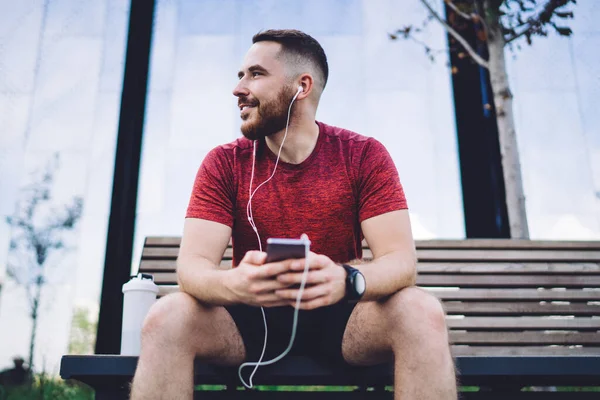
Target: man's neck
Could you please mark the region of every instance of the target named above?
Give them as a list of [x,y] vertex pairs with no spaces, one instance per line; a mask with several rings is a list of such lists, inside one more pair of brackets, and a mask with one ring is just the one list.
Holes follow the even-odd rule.
[[[314,118],[290,122],[288,129],[288,133],[281,153],[281,161],[293,164],[299,164],[308,158],[316,146],[319,134],[319,127],[315,122]],[[267,145],[274,154],[278,154],[280,146],[285,134],[285,129],[277,133],[266,138]]]

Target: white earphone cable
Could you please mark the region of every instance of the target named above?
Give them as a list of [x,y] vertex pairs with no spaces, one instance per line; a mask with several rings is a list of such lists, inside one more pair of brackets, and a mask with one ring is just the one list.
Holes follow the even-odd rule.
[[[253,156],[253,160],[251,178],[250,186],[249,190],[250,192],[250,196],[247,205],[247,215],[253,229],[258,235],[257,229],[253,219],[252,211],[251,207],[252,200],[257,191],[264,185],[270,181],[274,176],[277,170],[278,164],[283,146],[287,137],[292,105],[301,91],[300,86],[297,92],[290,103],[288,110],[285,133],[280,146],[277,157],[275,165],[272,173],[267,180],[258,185],[256,189],[252,192],[252,183],[254,176],[255,163],[256,147],[256,140],[254,143]],[[258,236],[259,250],[262,251],[262,245],[260,240],[260,236]]]
[[[266,349],[267,337],[267,326],[265,313],[263,307],[261,307],[265,329],[265,339],[261,356],[258,362],[246,362],[240,365],[238,372],[239,377],[244,386],[250,389],[253,388],[252,379],[259,366],[263,366],[273,364],[285,357],[290,351],[293,345],[295,338],[297,329],[299,308],[300,303],[306,282],[307,278],[309,264],[308,263],[309,250],[307,245],[305,256],[305,264],[300,287],[294,311],[292,332],[288,346],[279,356],[267,361],[262,361]],[[243,378],[241,372],[243,368],[253,366],[255,367],[249,379],[249,383],[246,383]]]
[[[238,371],[238,375],[243,385],[251,390],[253,386],[252,380],[259,366],[272,364],[280,360],[287,355],[292,348],[296,333],[299,307],[307,277],[309,263],[308,265],[309,248],[306,245],[305,260],[305,266],[294,312],[292,332],[288,346],[277,358],[262,362],[267,346],[268,329],[265,310],[261,307],[263,318],[265,331],[265,335],[263,347],[260,358],[257,362],[246,362],[240,365]],[[300,86],[297,92],[290,103],[288,110],[285,133],[280,146],[273,171],[269,178],[256,187],[252,192],[252,187],[254,176],[256,152],[256,140],[253,144],[253,158],[249,191],[249,199],[247,205],[247,218],[257,237],[260,251],[262,251],[262,245],[259,233],[253,218],[252,209],[252,199],[260,187],[261,187],[271,180],[275,175],[283,146],[287,137],[292,105],[302,90]],[[246,383],[241,373],[244,367],[255,366],[249,378],[249,383]]]

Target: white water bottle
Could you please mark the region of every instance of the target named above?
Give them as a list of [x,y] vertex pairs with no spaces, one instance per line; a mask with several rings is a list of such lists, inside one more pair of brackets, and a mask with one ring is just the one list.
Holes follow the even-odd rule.
[[141,331],[143,322],[150,308],[156,300],[157,295],[159,291],[158,286],[154,283],[152,275],[139,273],[137,276],[133,276],[130,281],[123,285],[122,290],[124,294],[122,322],[121,349],[120,355],[126,355],[135,356],[139,355],[141,346]]

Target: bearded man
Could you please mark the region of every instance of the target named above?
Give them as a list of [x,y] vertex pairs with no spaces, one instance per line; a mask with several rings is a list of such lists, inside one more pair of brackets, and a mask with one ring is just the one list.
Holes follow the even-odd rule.
[[[239,81],[232,94],[238,98],[243,138],[213,149],[202,162],[196,177],[185,220],[177,268],[180,291],[161,298],[150,310],[143,326],[141,351],[132,389],[132,399],[193,398],[193,359],[220,365],[237,365],[262,358],[265,330],[262,309],[268,325],[268,340],[263,360],[269,360],[284,352],[290,341],[294,311],[299,310],[297,333],[290,353],[312,357],[333,365],[370,365],[394,360],[395,399],[457,399],[456,382],[443,307],[435,297],[416,287],[416,257],[406,200],[394,163],[384,146],[375,139],[314,120],[329,74],[326,56],[320,44],[310,36],[297,30],[268,30],[255,35],[238,74]],[[297,301],[306,260],[288,260],[266,263],[266,253],[257,250],[265,247],[267,238],[296,238],[305,233],[310,237],[312,251],[307,260],[309,271],[302,297]],[[233,269],[220,268],[220,261],[231,238],[233,247]],[[352,263],[362,258],[362,238],[368,242],[374,259],[367,263]],[[358,276],[366,282],[366,291],[355,288],[350,279]],[[360,112],[348,101],[348,112]]]

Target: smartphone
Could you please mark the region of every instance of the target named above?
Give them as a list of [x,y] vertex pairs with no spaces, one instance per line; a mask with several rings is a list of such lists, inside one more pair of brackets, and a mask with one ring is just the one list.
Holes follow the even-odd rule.
[[305,257],[310,248],[310,240],[305,239],[268,238],[267,241],[267,254],[266,263],[268,263],[290,259],[301,259]]

